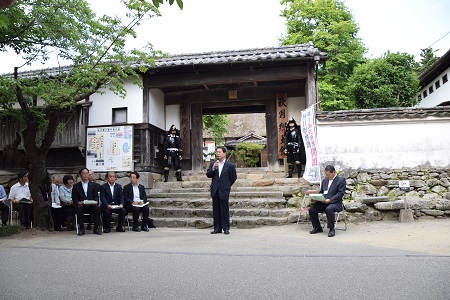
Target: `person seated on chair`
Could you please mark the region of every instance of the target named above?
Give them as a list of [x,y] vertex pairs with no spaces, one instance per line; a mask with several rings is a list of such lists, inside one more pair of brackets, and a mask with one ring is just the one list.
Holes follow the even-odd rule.
[[[75,207],[78,221],[79,228],[78,235],[81,236],[85,234],[84,221],[84,214],[94,214],[94,226],[93,233],[100,235],[102,234],[99,228],[100,220],[100,214],[101,212],[99,200],[99,196],[100,184],[93,182],[88,181],[88,174],[89,170],[86,168],[82,168],[79,172],[80,177],[81,181],[73,185],[72,192],[72,200]],[[85,204],[84,201],[86,200],[92,200],[97,201],[97,204]]]
[[10,191],[9,198],[13,206],[13,210],[18,211],[21,225],[27,229],[31,227],[32,217],[32,200],[29,188],[28,179],[28,173],[23,171],[18,173],[18,180],[19,182],[12,186]]
[[116,183],[116,176],[115,172],[109,171],[106,176],[107,182],[100,187],[100,198],[102,202],[103,218],[104,233],[108,233],[111,231],[110,226],[111,215],[113,212],[119,215],[118,219],[118,223],[116,231],[121,232],[126,232],[122,225],[124,221],[126,212],[125,208],[123,207],[124,203],[124,198],[122,188],[120,184]]
[[0,209],[2,216],[2,226],[6,226],[8,221],[9,211],[10,208],[9,207],[6,202],[7,200],[7,195],[3,185],[0,185]]
[[76,210],[72,200],[72,192],[74,179],[72,175],[63,175],[63,185],[59,185],[59,196],[60,202],[62,206],[63,217],[66,221],[67,229],[69,231],[74,230],[75,224],[75,214]]
[[346,183],[345,179],[337,175],[334,167],[328,164],[325,168],[325,177],[322,181],[321,188],[320,190],[308,190],[305,195],[321,193],[325,197],[325,201],[312,201],[313,205],[310,206],[309,211],[309,215],[311,219],[313,229],[309,232],[312,234],[323,232],[319,219],[318,214],[325,212],[327,219],[327,226],[329,229],[328,237],[332,237],[335,236],[335,212],[343,211],[343,198],[346,188]]
[[[149,206],[147,205],[140,207],[132,205],[144,204],[148,202],[147,197],[144,186],[138,182],[140,176],[138,172],[131,172],[129,178],[130,176],[130,183],[124,186],[123,191],[124,196],[125,206],[127,213],[133,212],[133,228],[132,230],[137,232],[142,230],[147,232],[149,231],[148,226],[149,210]],[[140,212],[142,212],[143,217],[142,220],[141,229],[139,229],[138,222]],[[143,201],[141,204],[141,200]]]

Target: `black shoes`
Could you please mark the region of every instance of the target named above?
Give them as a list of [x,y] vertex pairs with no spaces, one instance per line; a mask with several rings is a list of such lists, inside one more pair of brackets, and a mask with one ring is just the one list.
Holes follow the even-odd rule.
[[322,227],[317,227],[319,228],[313,228],[312,231],[311,229],[309,233],[311,234],[315,234],[318,233],[323,232],[323,231]]
[[135,226],[132,228],[132,231],[138,232],[142,231],[141,230],[139,227]]
[[329,234],[328,232],[328,237],[334,237],[335,235],[335,229],[330,229]]
[[145,226],[141,228],[142,231],[149,232],[149,230],[148,226]]
[[100,235],[103,233],[99,230],[98,226],[97,228],[94,228],[93,233],[96,234]]
[[229,230],[224,230],[224,234],[228,235],[229,234],[230,234]]
[[118,226],[116,229],[116,232],[125,232],[125,230],[122,226]]
[[85,233],[85,229],[83,228],[84,229],[79,229],[78,234],[80,236],[84,235]]
[[218,231],[215,230],[211,231],[211,234],[219,234],[223,232],[220,230]]

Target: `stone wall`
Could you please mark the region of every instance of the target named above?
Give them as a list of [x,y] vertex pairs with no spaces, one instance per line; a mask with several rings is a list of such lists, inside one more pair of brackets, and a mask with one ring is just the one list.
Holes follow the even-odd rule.
[[[344,204],[350,221],[367,220],[398,219],[400,209],[405,207],[405,200],[408,208],[413,210],[415,219],[429,219],[450,217],[450,177],[448,168],[430,168],[428,169],[377,170],[351,171],[340,173],[346,180],[347,186]],[[410,191],[404,191],[399,188],[399,180],[409,180],[410,184]]]

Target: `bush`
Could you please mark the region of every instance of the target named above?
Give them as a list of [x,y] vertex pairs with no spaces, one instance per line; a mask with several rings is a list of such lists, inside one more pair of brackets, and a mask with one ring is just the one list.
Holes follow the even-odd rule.
[[21,230],[21,226],[17,225],[13,225],[11,226],[4,226],[0,227],[0,237],[5,237],[10,236],[14,234],[19,233]]
[[[261,150],[266,146],[257,144],[246,142],[244,142],[237,145],[236,148],[235,154],[237,162],[242,163],[243,163],[243,167],[256,167],[258,162],[259,162],[259,155],[261,151]],[[242,166],[240,165],[238,164],[238,166]]]

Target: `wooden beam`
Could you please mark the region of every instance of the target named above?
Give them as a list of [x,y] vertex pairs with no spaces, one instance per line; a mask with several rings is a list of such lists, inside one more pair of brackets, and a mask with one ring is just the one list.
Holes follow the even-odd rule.
[[200,86],[216,84],[226,84],[261,81],[278,81],[285,80],[306,79],[308,76],[307,68],[300,66],[281,67],[262,69],[257,69],[253,71],[245,70],[230,70],[227,72],[216,73],[212,72],[206,73],[202,73],[197,75],[193,74],[156,75],[149,76],[148,88],[176,88],[199,85]]
[[235,101],[265,99],[274,99],[277,92],[282,91],[288,93],[290,97],[300,97],[305,96],[305,82],[299,79],[298,83],[280,84],[280,85],[252,87],[242,87],[237,89],[238,93],[238,100],[228,100],[228,89],[223,88],[206,91],[198,91],[165,93],[165,104],[168,105],[178,104],[183,101],[187,101],[191,103],[205,103],[229,101],[231,102]]

